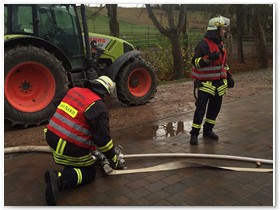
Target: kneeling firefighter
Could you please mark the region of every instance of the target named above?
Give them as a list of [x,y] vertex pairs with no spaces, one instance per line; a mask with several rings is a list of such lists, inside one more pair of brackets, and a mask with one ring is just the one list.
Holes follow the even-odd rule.
[[191,77],[195,79],[194,84],[198,91],[195,104],[196,108],[193,119],[192,128],[190,132],[191,136],[190,141],[190,145],[197,145],[199,132],[202,126],[203,119],[206,111],[206,117],[205,122],[203,125],[203,136],[209,139],[218,139],[218,135],[213,130],[216,120],[221,108],[223,95],[226,93],[227,88],[234,88],[234,81],[228,67],[226,60],[226,50],[222,40],[225,35],[227,26],[229,26],[229,19],[219,16],[209,20],[207,31],[203,40],[200,41],[196,47],[194,55],[192,59],[193,68]]
[[97,149],[108,159],[110,166],[114,169],[122,169],[124,166],[124,162],[120,160],[118,153],[116,153],[114,145],[110,135],[109,122],[109,116],[107,108],[104,102],[105,95],[115,93],[115,84],[108,76],[102,76],[94,80],[89,80],[85,82],[84,87],[75,87],[68,90],[67,93],[55,102],[57,108],[55,113],[49,122],[45,131],[46,140],[52,152],[55,163],[64,166],[63,171],[57,171],[49,170],[45,172],[44,176],[46,185],[45,197],[48,205],[56,205],[58,192],[77,186],[86,184],[92,181],[95,177],[96,171],[95,164],[95,159],[92,155],[92,151]]

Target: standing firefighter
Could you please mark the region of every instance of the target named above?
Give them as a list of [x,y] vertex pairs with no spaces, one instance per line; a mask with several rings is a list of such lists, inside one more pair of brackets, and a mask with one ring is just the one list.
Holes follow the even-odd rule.
[[51,149],[55,163],[64,166],[64,170],[60,172],[50,170],[46,171],[44,176],[46,184],[46,189],[45,194],[47,205],[56,205],[57,197],[58,192],[64,190],[80,185],[86,184],[93,180],[96,174],[95,165],[95,159],[92,155],[92,150],[98,149],[108,159],[110,166],[114,169],[123,169],[123,164],[115,150],[113,142],[110,136],[109,121],[108,111],[103,101],[106,95],[114,93],[115,89],[115,84],[108,76],[102,76],[97,79],[85,82],[85,88],[75,87],[69,90],[63,98],[57,102],[58,106],[54,115],[51,119],[45,130],[46,140]]
[[192,128],[190,132],[191,136],[190,141],[190,145],[197,145],[199,132],[202,126],[203,119],[206,111],[206,118],[203,127],[203,136],[210,139],[218,139],[218,137],[213,130],[216,120],[221,108],[223,95],[226,93],[227,88],[231,88],[234,87],[234,82],[226,62],[226,51],[222,40],[225,35],[225,29],[229,24],[229,19],[219,16],[209,20],[207,31],[203,40],[201,40],[195,49],[195,53],[192,59],[193,68],[191,77],[195,79],[194,84],[198,90],[198,94],[196,98],[196,108],[193,119]]

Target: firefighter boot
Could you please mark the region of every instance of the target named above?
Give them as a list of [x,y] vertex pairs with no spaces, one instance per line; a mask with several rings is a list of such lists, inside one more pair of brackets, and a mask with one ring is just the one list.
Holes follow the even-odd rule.
[[46,201],[48,206],[55,206],[57,201],[57,194],[59,190],[59,183],[57,173],[53,171],[46,171],[44,175],[46,185],[45,196]]
[[190,140],[190,144],[193,145],[197,145],[198,143],[198,135],[194,134],[192,134]]
[[213,130],[204,130],[203,133],[203,137],[215,140],[218,140],[219,137],[218,136]]

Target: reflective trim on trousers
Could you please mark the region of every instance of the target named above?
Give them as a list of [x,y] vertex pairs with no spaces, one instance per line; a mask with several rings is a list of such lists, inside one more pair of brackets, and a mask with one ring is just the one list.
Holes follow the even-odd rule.
[[198,124],[192,123],[192,127],[195,128],[200,129],[201,128],[201,124]]
[[56,151],[51,148],[52,154],[53,152],[53,157],[56,163],[62,165],[66,165],[78,167],[88,166],[93,164],[94,162],[94,160],[90,152],[88,155],[87,155],[80,157],[75,157],[67,156],[62,154],[58,154]]
[[215,125],[216,121],[215,120],[207,119],[206,117],[205,122],[206,122],[210,124],[211,124]]

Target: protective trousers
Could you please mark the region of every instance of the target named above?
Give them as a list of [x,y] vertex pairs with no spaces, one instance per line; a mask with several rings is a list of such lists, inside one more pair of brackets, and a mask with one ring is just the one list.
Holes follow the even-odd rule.
[[[198,96],[195,104],[196,108],[193,119],[192,129],[190,132],[191,135],[198,135],[201,128],[202,123],[204,116],[206,112],[206,116],[205,122],[203,126],[203,130],[207,132],[208,131],[212,130],[215,124],[215,121],[220,111],[222,103],[222,100],[223,96],[219,96],[217,92],[217,89],[214,96],[210,94],[200,90],[198,92]],[[207,107],[207,113],[206,109]]]
[[65,166],[64,167],[63,171],[57,172],[58,177],[58,181],[59,191],[65,190],[79,185],[83,185],[88,183],[94,180],[96,174],[96,170],[94,160],[92,156],[91,151],[78,147],[75,145],[62,139],[50,131],[46,131],[46,139],[52,151],[54,160],[57,164]]

